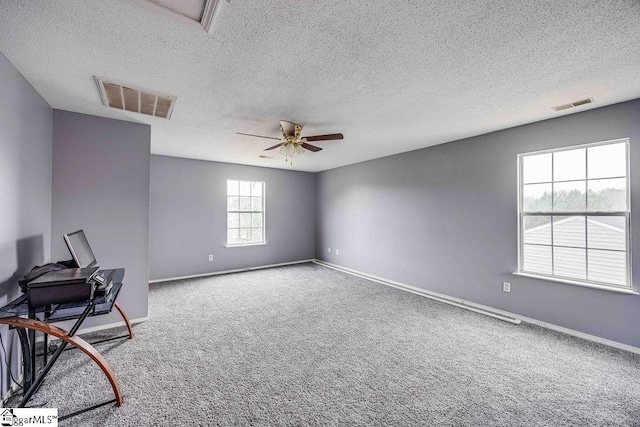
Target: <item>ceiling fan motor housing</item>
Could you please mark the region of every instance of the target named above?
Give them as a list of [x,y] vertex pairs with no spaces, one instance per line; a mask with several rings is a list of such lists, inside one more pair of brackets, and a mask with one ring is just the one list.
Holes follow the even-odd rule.
[[[280,147],[279,152],[282,155],[290,162],[292,158],[303,154],[307,150],[314,152],[322,151],[322,148],[309,144],[308,141],[318,141],[339,140],[344,138],[341,133],[334,134],[318,135],[301,138],[301,134],[303,126],[299,124],[282,120],[280,122],[280,128],[282,135],[281,142],[271,147],[266,148],[265,152]],[[255,137],[271,139],[278,139],[280,138],[243,133],[238,134]]]

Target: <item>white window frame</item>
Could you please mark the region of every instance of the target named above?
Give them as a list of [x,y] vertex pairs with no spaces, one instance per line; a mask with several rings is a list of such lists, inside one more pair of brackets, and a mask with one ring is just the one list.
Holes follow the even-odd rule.
[[[517,159],[518,181],[518,271],[513,274],[556,282],[630,294],[639,294],[633,289],[632,272],[631,239],[631,204],[630,195],[631,191],[630,184],[630,149],[629,138],[618,139],[547,150],[519,154]],[[523,159],[528,156],[560,152],[606,145],[625,143],[626,167],[626,193],[627,211],[589,211],[586,205],[584,211],[569,212],[565,211],[541,211],[537,212],[523,211]],[[546,274],[538,272],[529,272],[524,269],[524,216],[582,216],[586,218],[590,216],[620,216],[625,218],[626,230],[625,236],[626,274],[626,284],[624,285],[565,277],[553,274]],[[552,159],[551,170],[552,175],[551,182],[552,188],[551,192],[553,198],[553,187],[556,182],[553,175],[554,171]],[[588,157],[585,166],[585,181],[588,181]],[[552,250],[552,267],[553,265],[553,249],[555,245],[552,237],[550,246]],[[586,240],[588,231],[584,231]],[[587,149],[585,157],[589,156]],[[585,267],[588,273],[588,263]],[[623,177],[610,177],[614,179]],[[585,246],[585,252],[589,249]],[[556,181],[561,183],[566,181]]]
[[[238,179],[227,179],[225,188],[226,198],[226,234],[227,234],[225,247],[229,248],[236,247],[254,246],[266,244],[266,214],[265,210],[266,202],[266,183],[263,181],[253,181]],[[260,242],[247,242],[233,243],[229,242],[229,214],[243,214],[241,213],[262,214],[262,234]],[[252,188],[254,184],[259,183],[262,185],[262,192],[261,196],[262,202],[261,211],[249,210],[229,210],[229,197],[243,197],[241,196],[234,196],[229,194],[228,186],[230,181],[237,181],[238,183],[247,182]],[[244,228],[240,227],[234,227],[230,229],[236,229],[240,230]],[[255,227],[247,227],[251,229]]]

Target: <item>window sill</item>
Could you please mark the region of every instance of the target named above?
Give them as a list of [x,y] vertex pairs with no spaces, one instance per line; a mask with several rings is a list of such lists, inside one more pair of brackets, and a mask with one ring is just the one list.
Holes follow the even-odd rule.
[[236,244],[227,244],[226,243],[225,248],[234,248],[252,246],[263,246],[267,244],[266,242],[261,242],[260,243],[256,243]]
[[606,291],[631,295],[640,295],[640,293],[630,288],[620,288],[611,286],[601,285],[594,284],[552,277],[527,273],[517,272],[513,272],[513,275],[531,278],[548,281],[561,283],[584,287]]

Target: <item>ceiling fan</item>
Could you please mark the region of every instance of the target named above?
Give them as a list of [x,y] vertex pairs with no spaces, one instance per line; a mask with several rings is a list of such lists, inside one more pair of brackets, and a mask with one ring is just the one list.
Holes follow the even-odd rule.
[[261,138],[280,140],[279,143],[271,147],[265,149],[264,151],[268,151],[280,147],[279,153],[283,155],[288,162],[292,164],[292,158],[303,154],[305,149],[316,153],[323,149],[308,143],[310,141],[316,141],[339,140],[343,139],[343,135],[340,133],[319,135],[303,137],[300,136],[303,126],[299,124],[281,120],[280,127],[282,134],[281,138],[266,136],[243,133],[238,132],[237,134]]

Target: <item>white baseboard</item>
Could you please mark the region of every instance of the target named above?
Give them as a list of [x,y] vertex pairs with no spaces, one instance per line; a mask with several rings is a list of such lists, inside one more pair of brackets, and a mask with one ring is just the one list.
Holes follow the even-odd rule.
[[[92,327],[80,329],[77,334],[78,335],[99,331],[117,327],[124,326],[127,324],[123,321],[111,323],[110,324],[100,325]],[[143,322],[149,319],[148,316],[140,318],[132,319],[131,318],[130,323],[132,325]]]
[[192,275],[160,279],[150,280],[149,284],[159,283],[163,282],[186,279],[206,277],[240,272],[256,270],[276,267],[290,265],[313,262],[316,260],[314,259],[305,259],[307,260],[302,260],[266,265],[251,267],[207,273]]
[[640,348],[610,340],[589,334],[545,322],[519,315],[515,315],[524,322],[540,326],[552,330],[572,336],[584,339],[589,341],[627,351],[637,354],[640,354]]
[[[76,335],[80,335],[88,333],[95,332],[108,329],[127,325],[124,321],[117,322],[86,328],[79,329]],[[131,325],[143,322],[149,319],[148,315],[147,317],[138,318],[129,320]],[[43,335],[36,338],[36,342],[40,342],[44,341]],[[49,336],[49,342],[59,339],[53,336]]]
[[518,324],[522,321],[528,323],[597,343],[638,354],[640,354],[640,348],[621,343],[574,330],[523,316],[518,314],[471,302],[415,287],[410,285],[379,277],[348,268],[339,265],[316,259],[313,262],[319,265],[334,269],[388,286],[459,307],[483,314],[503,320],[511,323]]
[[462,308],[514,324],[519,324],[520,320],[513,317],[510,313],[500,312],[489,307],[454,298],[441,294],[429,291],[399,282],[372,275],[323,261],[315,260],[314,263],[330,268],[334,269],[372,281],[435,300]]

